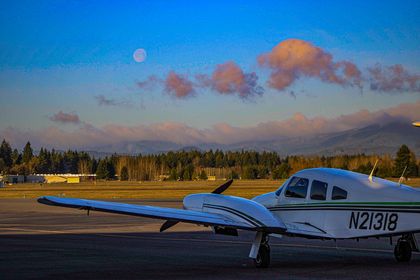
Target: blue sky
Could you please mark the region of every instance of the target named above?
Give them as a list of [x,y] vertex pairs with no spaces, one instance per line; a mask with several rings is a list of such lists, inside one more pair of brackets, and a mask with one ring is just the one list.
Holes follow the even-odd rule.
[[[310,43],[331,54],[335,61],[346,60],[353,62],[362,70],[375,64],[388,65],[400,64],[413,75],[418,75],[420,68],[420,1],[268,1],[181,1],[7,1],[0,5],[0,100],[3,105],[0,111],[0,129],[37,130],[52,126],[71,131],[75,126],[52,122],[50,117],[60,111],[70,114],[77,114],[82,121],[98,127],[109,124],[130,125],[143,125],[173,121],[199,128],[207,128],[221,122],[240,127],[256,125],[261,122],[280,121],[289,118],[298,111],[309,117],[321,116],[331,118],[365,109],[374,111],[404,103],[415,103],[420,97],[418,91],[376,92],[365,86],[362,94],[358,88],[326,83],[312,77],[301,77],[285,90],[280,91],[267,86],[270,71],[259,66],[256,59],[259,55],[267,52],[284,40],[296,38]],[[195,97],[180,99],[174,98],[163,92],[161,86],[142,91],[135,84],[153,74],[164,78],[170,70],[191,77],[198,73],[211,73],[217,65],[232,60],[246,72],[257,72],[259,84],[265,89],[265,95],[249,100],[243,100],[234,95],[215,94],[211,88],[198,89]],[[147,60],[141,63],[134,62],[132,55],[138,47],[147,50]],[[100,95],[113,100],[120,106],[100,106],[94,97]]]

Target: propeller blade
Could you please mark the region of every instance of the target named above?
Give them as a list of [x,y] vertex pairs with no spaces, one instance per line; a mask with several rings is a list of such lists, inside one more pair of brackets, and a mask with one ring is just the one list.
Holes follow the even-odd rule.
[[220,194],[224,192],[233,182],[233,179],[231,179],[221,185],[219,187],[212,191],[212,193],[216,194]]
[[162,232],[172,227],[178,223],[180,221],[176,221],[168,220],[167,221],[163,223],[160,229],[160,232]]

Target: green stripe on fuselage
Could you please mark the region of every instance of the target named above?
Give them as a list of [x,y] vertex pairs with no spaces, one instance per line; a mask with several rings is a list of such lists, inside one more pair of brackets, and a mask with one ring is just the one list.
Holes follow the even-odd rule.
[[318,203],[309,203],[287,204],[279,204],[272,207],[294,207],[299,206],[297,207],[306,206],[321,206],[325,205],[354,206],[372,205],[377,206],[420,206],[420,202],[322,202]]

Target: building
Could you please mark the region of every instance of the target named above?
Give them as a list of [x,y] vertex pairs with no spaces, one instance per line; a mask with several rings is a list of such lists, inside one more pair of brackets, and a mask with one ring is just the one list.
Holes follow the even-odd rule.
[[45,180],[44,176],[43,176],[36,174],[33,174],[26,176],[26,182],[31,183],[44,183],[45,181]]
[[216,176],[212,175],[208,175],[207,178],[208,181],[216,181]]
[[68,177],[67,179],[67,183],[72,184],[76,183],[80,183],[80,177]]
[[42,182],[49,183],[68,183],[70,184],[79,183],[82,181],[91,181],[96,180],[96,174],[72,174],[66,173],[68,174],[36,174],[30,175],[34,178],[43,178]]
[[23,175],[4,175],[3,178],[3,182],[12,184],[23,183],[25,182],[25,176]]

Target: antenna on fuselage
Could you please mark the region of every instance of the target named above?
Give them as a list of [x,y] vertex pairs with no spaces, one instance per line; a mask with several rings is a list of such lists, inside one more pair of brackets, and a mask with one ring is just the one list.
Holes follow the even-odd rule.
[[376,168],[377,164],[379,160],[378,158],[375,163],[369,176],[369,181],[372,182],[373,182],[373,174]]
[[407,168],[408,165],[406,165],[400,177],[398,183],[400,187],[401,185],[401,184],[404,179],[404,177],[403,177]]

